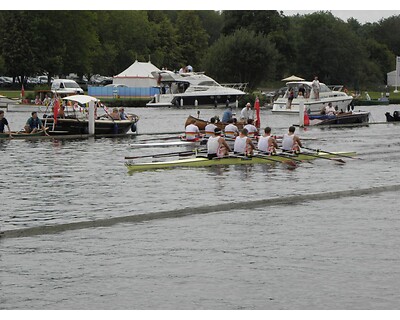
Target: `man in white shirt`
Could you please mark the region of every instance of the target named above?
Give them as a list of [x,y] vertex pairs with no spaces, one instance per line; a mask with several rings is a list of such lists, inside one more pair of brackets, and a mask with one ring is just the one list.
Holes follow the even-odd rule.
[[331,102],[329,102],[327,106],[325,108],[325,114],[328,115],[336,115],[336,113],[337,113],[335,108],[333,107]]
[[210,136],[214,135],[215,129],[217,126],[215,124],[216,120],[213,116],[210,120],[210,123],[205,126],[205,138],[212,137]]
[[225,137],[230,138],[234,138],[238,136],[239,135],[239,131],[238,127],[234,124],[234,120],[232,119],[231,118],[228,122],[228,126],[227,124],[224,129]]
[[248,119],[254,119],[254,113],[252,109],[251,108],[251,104],[249,103],[247,103],[245,107],[241,110],[241,113],[240,118],[245,122],[247,122]]
[[319,94],[320,88],[320,84],[317,76],[316,75],[313,81],[311,87],[312,85],[312,89],[314,93],[314,98],[317,100],[319,100]]
[[247,123],[244,127],[248,132],[248,137],[253,138],[258,136],[259,134],[257,127],[253,125],[253,120],[248,118]]

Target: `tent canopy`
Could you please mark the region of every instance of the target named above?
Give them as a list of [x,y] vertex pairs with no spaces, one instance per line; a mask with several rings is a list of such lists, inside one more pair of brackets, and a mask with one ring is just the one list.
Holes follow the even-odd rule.
[[125,85],[129,87],[151,87],[157,85],[157,79],[153,78],[152,72],[156,71],[159,72],[160,70],[150,62],[139,62],[136,60],[133,64],[119,74],[113,77],[113,84],[120,84]]
[[298,77],[294,75],[290,75],[292,76],[283,79],[280,81],[304,81],[305,79]]

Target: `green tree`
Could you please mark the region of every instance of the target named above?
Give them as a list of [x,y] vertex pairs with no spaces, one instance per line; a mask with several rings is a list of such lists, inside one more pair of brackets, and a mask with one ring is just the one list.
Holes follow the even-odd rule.
[[37,70],[37,58],[38,54],[37,39],[37,31],[26,23],[30,18],[30,14],[25,11],[6,11],[1,14],[0,24],[2,43],[1,49],[5,65],[6,73],[11,76],[18,79],[18,82],[23,83],[25,82],[27,76],[36,72]]
[[176,20],[177,30],[178,42],[182,57],[181,65],[191,64],[195,68],[200,65],[201,60],[206,51],[208,47],[208,35],[202,25],[199,16],[193,11],[178,11]]
[[209,50],[204,61],[205,71],[220,81],[225,82],[248,82],[250,87],[254,88],[260,84],[263,80],[270,80],[275,79],[275,69],[278,56],[278,53],[273,44],[264,36],[253,31],[249,31],[245,29],[239,29],[234,34],[227,36],[222,36]]
[[374,36],[377,41],[387,45],[387,46],[395,55],[400,56],[400,39],[399,35],[400,25],[400,15],[396,15],[398,16],[393,16],[386,19],[380,20],[378,24],[376,24],[373,32]]

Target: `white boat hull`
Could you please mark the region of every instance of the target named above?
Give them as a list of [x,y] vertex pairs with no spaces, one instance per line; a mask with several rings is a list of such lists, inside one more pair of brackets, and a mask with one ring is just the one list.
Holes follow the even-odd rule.
[[[330,101],[335,108],[337,105],[339,112],[340,110],[347,111],[349,105],[352,101],[352,97],[348,96],[344,96],[340,97],[335,97],[323,98],[319,100],[311,99],[303,99],[305,110],[315,113],[316,112],[320,112],[322,108],[328,105]],[[272,112],[291,113],[299,113],[299,109],[300,101],[299,99],[293,99],[292,103],[290,107],[286,98],[280,98],[275,101],[273,105]]]

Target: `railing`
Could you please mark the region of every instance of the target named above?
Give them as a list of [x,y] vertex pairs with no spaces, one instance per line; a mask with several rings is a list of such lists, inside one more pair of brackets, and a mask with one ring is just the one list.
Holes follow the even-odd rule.
[[222,86],[231,88],[243,91],[245,91],[247,87],[248,83],[226,83],[222,84],[219,84]]

